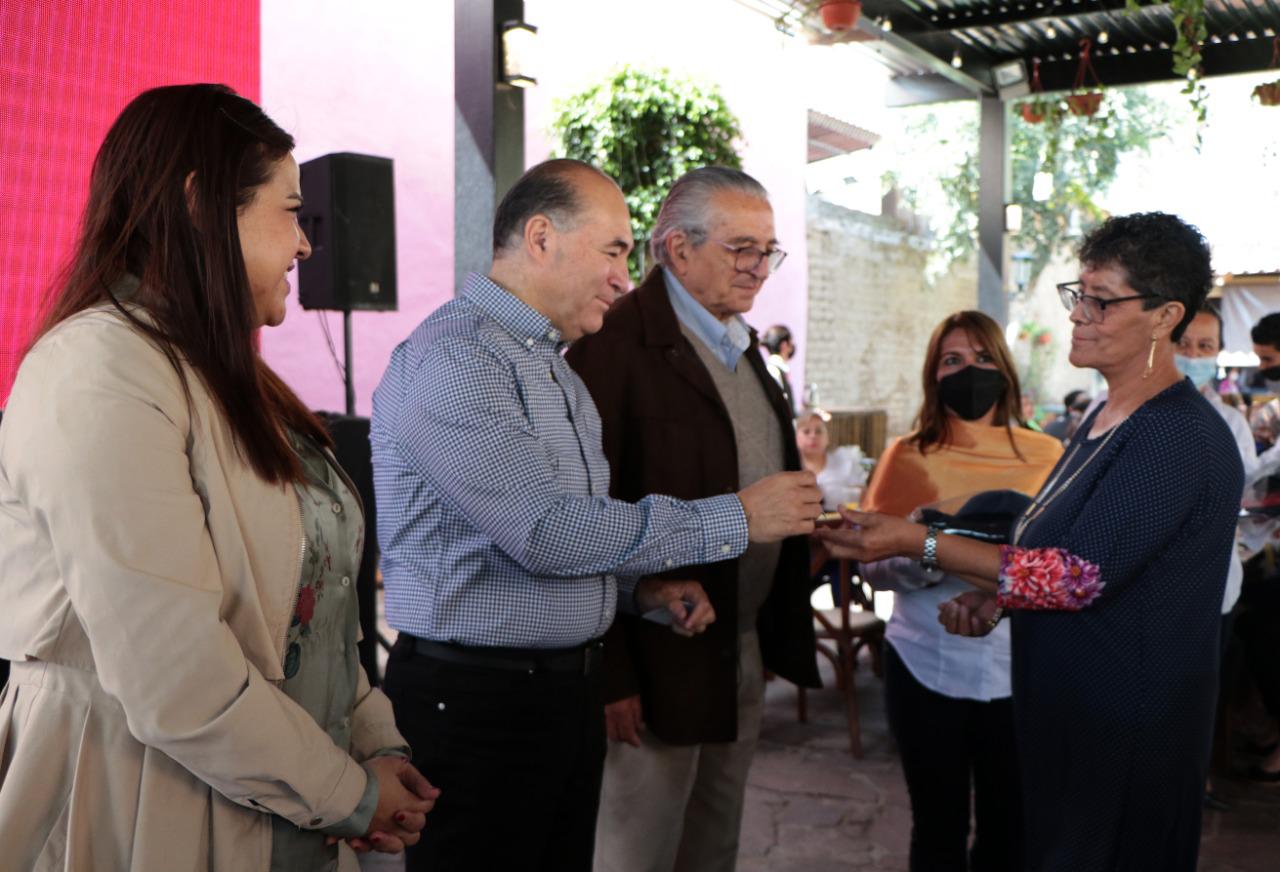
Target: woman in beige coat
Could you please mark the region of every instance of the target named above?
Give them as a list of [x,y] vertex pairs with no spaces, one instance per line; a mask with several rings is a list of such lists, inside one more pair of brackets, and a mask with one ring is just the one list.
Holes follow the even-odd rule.
[[0,655],[15,662],[0,704],[0,843],[5,870],[249,871],[353,868],[344,839],[357,849],[399,850],[415,841],[437,792],[408,763],[385,696],[371,688],[357,661],[353,568],[359,564],[363,512],[317,421],[256,353],[252,331],[283,320],[288,271],[311,250],[295,219],[301,200],[292,140],[253,104],[220,85],[188,85],[148,90],[129,104],[110,130],[95,162],[82,237],[38,338],[20,367],[0,434]]

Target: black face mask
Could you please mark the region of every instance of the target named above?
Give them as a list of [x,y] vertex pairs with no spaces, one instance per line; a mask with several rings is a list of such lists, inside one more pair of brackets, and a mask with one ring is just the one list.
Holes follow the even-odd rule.
[[987,413],[1007,389],[1007,380],[1000,370],[969,366],[941,379],[938,383],[939,397],[944,404],[962,419],[972,421],[980,418]]

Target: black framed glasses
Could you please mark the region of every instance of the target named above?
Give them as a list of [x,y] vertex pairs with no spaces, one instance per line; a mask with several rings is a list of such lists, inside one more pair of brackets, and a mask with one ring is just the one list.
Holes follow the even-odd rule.
[[733,254],[735,259],[735,269],[741,272],[752,272],[758,268],[762,260],[767,260],[770,275],[778,270],[787,256],[787,252],[778,248],[764,250],[752,245],[733,246],[727,243],[716,241],[719,245]]
[[1105,319],[1105,313],[1108,307],[1118,303],[1144,299],[1167,299],[1160,294],[1140,294],[1108,299],[1081,293],[1082,282],[1076,281],[1057,284],[1058,294],[1063,305],[1069,312],[1073,312],[1077,306],[1081,306],[1086,321],[1090,323],[1102,323]]

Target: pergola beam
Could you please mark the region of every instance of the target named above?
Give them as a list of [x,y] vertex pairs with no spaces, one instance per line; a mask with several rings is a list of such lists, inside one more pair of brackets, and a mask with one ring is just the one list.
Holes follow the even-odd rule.
[[[949,32],[977,28],[1049,22],[1067,18],[1112,17],[1112,13],[1121,12],[1126,8],[1125,0],[1065,0],[1055,4],[1042,2],[997,3],[942,10],[910,10],[909,14],[904,14],[901,23],[895,22],[894,30],[905,35],[913,35],[931,32]],[[885,3],[886,7],[900,5],[896,3]],[[888,10],[879,14],[894,14]]]

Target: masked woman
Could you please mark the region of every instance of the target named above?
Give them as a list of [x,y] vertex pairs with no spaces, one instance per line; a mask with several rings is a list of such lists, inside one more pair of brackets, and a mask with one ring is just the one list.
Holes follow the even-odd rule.
[[[948,635],[937,621],[938,606],[970,588],[961,580],[922,571],[914,560],[894,558],[862,566],[862,576],[876,588],[896,591],[894,611],[886,632],[885,689],[890,727],[899,747],[913,810],[910,867],[913,872],[1017,870],[1021,814],[1010,695],[1008,627],[977,641]],[[946,317],[933,332],[922,365],[923,398],[913,431],[886,448],[863,499],[865,509],[902,517],[923,505],[960,499],[981,491],[1010,490],[1031,496],[1040,488],[1063,449],[1058,440],[1027,428],[1022,418],[1019,380],[998,324],[978,311],[963,311]],[[970,851],[971,793],[976,826]]]

